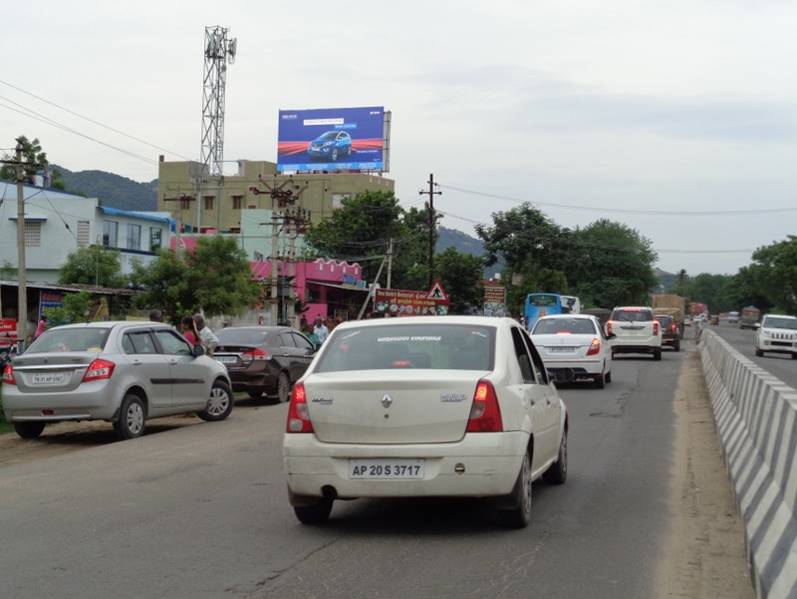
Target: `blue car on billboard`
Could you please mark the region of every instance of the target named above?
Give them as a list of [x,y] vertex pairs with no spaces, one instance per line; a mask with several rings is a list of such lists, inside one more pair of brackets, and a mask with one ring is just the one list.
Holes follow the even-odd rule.
[[307,152],[312,160],[320,160],[336,162],[340,156],[350,156],[352,151],[352,140],[348,132],[342,131],[336,131],[332,130],[322,134],[308,144]]

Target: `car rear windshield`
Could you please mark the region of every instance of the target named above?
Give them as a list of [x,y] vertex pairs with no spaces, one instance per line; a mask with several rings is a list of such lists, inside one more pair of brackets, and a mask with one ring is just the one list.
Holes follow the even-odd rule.
[[536,324],[531,335],[554,334],[596,334],[595,326],[591,320],[586,318],[551,318],[547,319],[540,319]]
[[25,353],[27,354],[38,353],[81,352],[89,351],[94,352],[103,351],[111,328],[56,328],[46,331],[32,343]]
[[612,313],[611,320],[616,321],[639,322],[649,322],[653,320],[653,315],[651,310],[647,309],[615,309]]
[[360,370],[391,369],[431,369],[488,371],[493,369],[495,338],[495,327],[446,324],[404,325],[371,326],[337,331],[328,340],[315,372],[321,373]]
[[654,318],[664,327],[668,327],[672,324],[672,320],[673,320],[671,316],[666,316],[658,315]]
[[234,345],[261,345],[265,344],[269,331],[257,329],[222,329],[216,333],[221,344]]
[[784,329],[797,330],[797,319],[784,318],[774,317],[766,317],[763,324],[763,328],[775,328]]

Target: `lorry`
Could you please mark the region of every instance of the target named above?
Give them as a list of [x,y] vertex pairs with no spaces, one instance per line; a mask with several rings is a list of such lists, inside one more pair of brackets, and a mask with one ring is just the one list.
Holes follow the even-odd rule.
[[654,315],[659,315],[670,316],[677,327],[679,334],[679,338],[683,338],[684,330],[684,319],[686,312],[686,302],[683,297],[673,294],[652,294],[651,299],[651,305],[653,309]]
[[761,316],[760,310],[754,306],[747,306],[741,310],[741,316],[739,320],[739,328],[744,329],[748,328],[755,329],[759,327],[759,323]]

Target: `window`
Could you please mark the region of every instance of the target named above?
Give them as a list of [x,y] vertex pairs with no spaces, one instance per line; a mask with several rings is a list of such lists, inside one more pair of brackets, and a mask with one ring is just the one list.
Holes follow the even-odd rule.
[[152,338],[149,332],[145,331],[137,331],[125,335],[123,341],[123,348],[126,354],[156,354],[157,352]]
[[164,353],[170,355],[191,355],[191,349],[188,343],[171,330],[157,330],[155,334]]
[[155,252],[162,247],[162,229],[158,227],[150,227],[150,239],[149,246],[151,252]]
[[295,348],[296,346],[291,333],[280,333],[280,346],[288,348]]
[[141,248],[141,225],[133,224],[127,224],[127,232],[126,247],[127,249],[140,250]]
[[531,363],[531,360],[522,337],[520,329],[516,327],[512,327],[511,331],[514,349],[517,360],[522,376],[524,384],[534,384],[536,381]]
[[649,322],[653,320],[652,310],[640,308],[626,308],[624,309],[615,309],[612,313],[611,320],[615,321],[638,322]]
[[536,376],[538,383],[543,384],[549,384],[547,370],[536,348],[526,331],[521,329],[522,336],[525,342],[531,358],[535,376]]
[[83,352],[87,351],[98,352],[104,348],[111,328],[86,327],[84,328],[55,328],[46,331],[32,343],[24,354],[59,352]]
[[204,196],[204,209],[207,210],[213,210],[214,202],[214,196]]
[[180,200],[180,209],[182,210],[186,210],[190,209],[190,206],[191,198],[186,196],[182,196],[179,200]]
[[596,332],[594,324],[592,320],[585,318],[543,318],[538,320],[531,334],[536,335],[577,334],[595,334]]
[[233,195],[232,198],[232,206],[233,210],[241,210],[242,200],[243,196],[239,195]]
[[79,247],[87,247],[90,243],[90,221],[83,220],[79,220],[77,224],[77,239]]
[[41,244],[41,222],[36,222],[24,221],[24,229],[25,247],[39,247]]
[[314,345],[302,335],[297,333],[293,333],[294,340],[297,346],[301,349],[305,350],[314,351]]
[[118,247],[118,223],[114,221],[104,221],[103,226],[103,245],[106,247]]

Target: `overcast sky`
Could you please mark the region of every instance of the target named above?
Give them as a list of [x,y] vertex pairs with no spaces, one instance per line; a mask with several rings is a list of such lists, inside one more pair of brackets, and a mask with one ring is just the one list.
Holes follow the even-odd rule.
[[[796,212],[723,217],[727,209],[797,207],[797,3],[782,1],[530,1],[272,2],[140,1],[131,3],[40,1],[7,6],[0,21],[1,79],[189,157],[199,155],[204,25],[226,25],[238,40],[238,60],[228,70],[225,159],[276,159],[277,110],[298,108],[382,105],[393,112],[391,174],[404,205],[420,205],[418,191],[432,171],[441,184],[534,201],[595,207],[593,212],[541,206],[554,220],[569,226],[585,225],[602,216],[600,208],[647,210],[715,210],[716,217],[604,214],[639,229],[660,250],[659,266],[667,270],[731,272],[750,261],[750,253],[680,254],[665,250],[751,249],[795,233]],[[10,147],[17,134],[40,137],[50,159],[72,170],[105,169],[142,181],[157,178],[157,167],[0,107],[0,148]],[[158,151],[97,127],[0,85],[0,96],[22,104],[75,129],[156,161]],[[437,204],[441,209],[472,220],[489,221],[492,211],[510,209],[514,203],[445,189]],[[472,233],[470,223],[446,216],[444,225]]]

